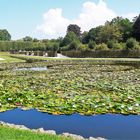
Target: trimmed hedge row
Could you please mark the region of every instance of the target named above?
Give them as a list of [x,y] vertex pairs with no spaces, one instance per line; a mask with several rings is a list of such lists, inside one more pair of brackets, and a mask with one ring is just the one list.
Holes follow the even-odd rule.
[[62,54],[69,57],[76,58],[140,58],[140,50],[98,50],[94,51],[62,51],[61,54]]

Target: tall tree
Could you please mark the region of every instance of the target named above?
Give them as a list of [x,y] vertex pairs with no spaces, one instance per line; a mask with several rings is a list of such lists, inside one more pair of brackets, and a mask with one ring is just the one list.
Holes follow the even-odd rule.
[[74,24],[70,24],[67,28],[67,33],[72,32],[74,32],[77,36],[78,37],[82,36],[81,35],[81,29],[78,25]]
[[97,44],[102,42],[100,42],[100,33],[103,27],[104,26],[98,26],[95,28],[93,28],[89,31],[88,36],[88,40],[89,38],[88,42],[88,44],[90,40],[95,41]]
[[84,44],[88,44],[89,40],[89,33],[85,31],[85,32],[82,33],[81,38],[81,42]]
[[140,40],[140,15],[139,15],[135,22],[133,26],[133,35],[139,42]]
[[79,42],[81,41],[79,39],[74,32],[68,32],[66,36],[65,36],[63,40],[60,44],[61,44],[60,47],[69,45],[70,43],[74,41]]
[[4,30],[0,30],[0,40],[3,41],[10,41],[11,40],[11,36],[9,32],[5,29]]
[[29,36],[27,36],[23,38],[23,41],[26,41],[24,42],[29,41],[33,41],[33,38]]
[[120,41],[122,38],[122,34],[117,24],[113,24],[113,25],[108,22],[101,28],[101,29],[99,33],[99,42],[102,43],[106,43],[111,40],[116,40]]
[[126,42],[126,40],[132,36],[132,26],[133,24],[129,19],[120,17],[117,17],[113,19],[112,20],[110,23],[112,25],[117,25],[119,29],[122,34],[122,41]]

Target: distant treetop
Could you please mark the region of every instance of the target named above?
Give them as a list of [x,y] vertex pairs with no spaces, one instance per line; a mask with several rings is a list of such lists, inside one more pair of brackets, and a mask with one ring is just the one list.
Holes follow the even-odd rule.
[[81,35],[81,29],[78,25],[74,24],[70,24],[67,28],[67,34],[70,32],[74,32],[77,36],[78,37],[82,36]]
[[0,41],[10,41],[11,40],[11,36],[9,32],[5,29],[1,30],[0,31]]

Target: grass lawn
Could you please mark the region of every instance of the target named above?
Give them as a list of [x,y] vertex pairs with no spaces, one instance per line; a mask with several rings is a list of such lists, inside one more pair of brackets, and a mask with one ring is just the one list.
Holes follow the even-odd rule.
[[14,128],[10,128],[5,126],[0,126],[0,139],[3,140],[71,140],[73,139],[63,137],[61,136],[56,136],[44,134],[34,133],[30,131],[24,130],[19,130]]
[[3,58],[5,60],[0,60],[0,63],[5,63],[18,62],[25,62],[25,60],[23,60],[16,58],[10,57],[10,54],[7,52],[0,52],[0,58]]

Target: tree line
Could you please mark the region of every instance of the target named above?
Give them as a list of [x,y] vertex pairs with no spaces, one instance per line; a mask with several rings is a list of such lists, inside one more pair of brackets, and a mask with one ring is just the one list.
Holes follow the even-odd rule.
[[140,49],[140,14],[139,16],[134,18],[132,22],[128,18],[117,17],[111,20],[112,21],[107,21],[104,25],[98,26],[82,33],[81,29],[78,25],[72,24],[70,24],[67,28],[66,34],[63,38],[61,37],[57,39],[53,39],[49,40],[48,39],[38,40],[38,39],[27,36],[20,40],[15,41],[11,41],[11,37],[10,33],[6,30],[0,30],[0,50],[2,51],[15,50],[40,50],[45,51],[49,50],[54,51],[60,50],[58,51],[79,50],[102,50],[115,49],[113,50],[120,49]]

